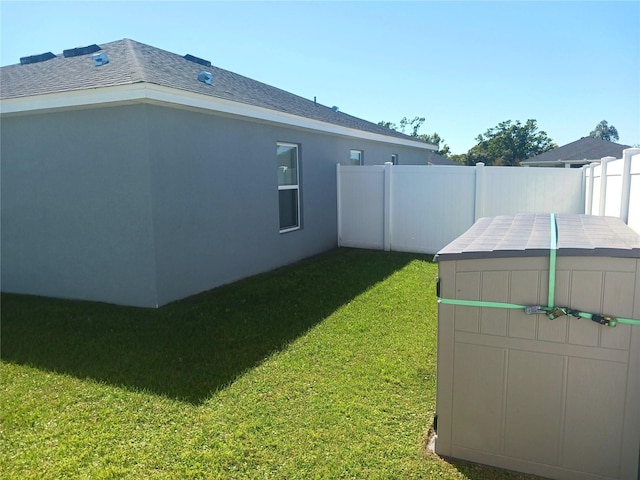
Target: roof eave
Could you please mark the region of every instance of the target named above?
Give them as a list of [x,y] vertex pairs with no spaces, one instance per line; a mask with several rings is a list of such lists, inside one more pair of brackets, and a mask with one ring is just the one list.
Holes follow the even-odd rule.
[[602,159],[590,159],[584,158],[586,159],[562,160],[564,159],[533,161],[527,160],[520,162],[520,165],[526,165],[533,166],[537,165],[542,166],[553,166],[563,164],[581,164],[600,163]]
[[21,97],[0,100],[0,114],[5,115],[20,114],[41,111],[82,108],[134,103],[149,103],[175,106],[173,107],[201,110],[271,122],[333,134],[353,137],[428,150],[437,150],[437,146],[420,141],[384,135],[312,119],[248,104],[149,83],[130,84]]

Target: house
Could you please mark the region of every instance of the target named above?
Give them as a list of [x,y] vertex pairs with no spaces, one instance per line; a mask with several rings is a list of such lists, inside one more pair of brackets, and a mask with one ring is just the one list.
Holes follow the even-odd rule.
[[426,164],[426,156],[435,146],[217,67],[206,60],[190,55],[182,56],[127,39],[119,41],[20,58],[20,63],[0,68],[1,157],[1,285],[3,291],[149,307],[154,307],[317,254],[337,246],[336,163],[382,164],[393,159],[400,164]]
[[593,162],[599,162],[603,158],[609,156],[617,158],[622,158],[622,151],[631,147],[591,137],[584,137],[579,140],[573,142],[530,158],[519,163],[522,166],[545,167],[561,167],[565,168],[578,167],[589,164]]
[[427,157],[426,155],[428,165],[447,166],[462,166],[462,164],[455,162],[444,157],[434,152],[427,152]]

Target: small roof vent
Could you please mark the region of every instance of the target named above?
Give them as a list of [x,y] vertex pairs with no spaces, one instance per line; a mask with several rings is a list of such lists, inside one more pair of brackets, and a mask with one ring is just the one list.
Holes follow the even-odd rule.
[[337,106],[332,106],[331,108],[334,112],[338,112],[339,111],[339,107]]
[[189,61],[205,66],[209,67],[211,66],[211,62],[207,60],[188,54],[187,54],[182,57]]
[[94,53],[100,51],[101,49],[97,44],[93,44],[88,46],[71,49],[67,49],[63,51],[63,56],[66,58],[74,57]]
[[28,64],[37,63],[49,60],[57,57],[51,52],[47,52],[41,54],[24,57],[20,57],[20,64]]
[[199,81],[209,85],[213,84],[212,83],[213,75],[209,72],[205,71],[201,71],[198,73],[198,77],[197,77]]
[[94,66],[98,67],[106,64],[109,63],[109,59],[105,52],[99,52],[101,53],[94,54],[92,57],[94,64]]

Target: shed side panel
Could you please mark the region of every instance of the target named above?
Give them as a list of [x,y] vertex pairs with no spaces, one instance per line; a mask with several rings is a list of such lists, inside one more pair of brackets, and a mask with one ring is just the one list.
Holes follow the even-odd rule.
[[[439,436],[443,435],[444,445],[435,447],[438,453],[559,479],[636,479],[640,446],[640,353],[638,327],[620,324],[615,327],[605,327],[583,318],[563,317],[551,320],[544,315],[527,315],[519,310],[507,310],[506,334],[502,326],[505,310],[499,309],[440,305],[439,328],[454,332],[439,336],[438,362],[454,360],[449,369],[439,367],[438,392]],[[440,261],[441,295],[446,298],[505,302],[528,305],[546,304],[548,289],[548,257],[527,257]],[[558,257],[556,277],[556,304],[590,312],[638,318],[639,261],[633,258],[576,257]],[[606,413],[593,406],[605,406]]]

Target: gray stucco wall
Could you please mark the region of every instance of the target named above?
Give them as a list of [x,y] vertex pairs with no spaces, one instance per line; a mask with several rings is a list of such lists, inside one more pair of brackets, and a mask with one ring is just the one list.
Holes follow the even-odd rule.
[[[159,304],[164,303],[235,280],[272,269],[337,247],[337,218],[336,163],[348,161],[351,148],[364,150],[366,164],[389,162],[392,153],[397,153],[401,159],[417,161],[425,155],[419,150],[324,134],[270,124],[164,107],[148,106],[153,197]],[[301,230],[279,233],[276,147],[278,142],[298,144],[300,158]]]
[[[425,150],[420,149],[368,141],[358,141],[362,148],[354,148],[364,151],[364,165],[382,165],[386,162],[391,162],[391,154],[398,154],[398,165],[427,165],[427,156]],[[340,163],[346,164],[346,161],[341,160]]]
[[1,283],[3,291],[147,306],[156,305],[155,267],[154,263],[146,121],[145,110],[141,107],[123,107],[7,117],[2,118],[1,141]]
[[[151,142],[152,180],[159,300],[163,303],[280,266],[333,248],[337,245],[335,166],[337,147],[318,134],[206,114],[149,106],[149,126]],[[297,231],[279,234],[278,192],[276,146],[279,141],[299,144],[300,162],[302,228]]]
[[[134,105],[2,118],[2,291],[94,300],[131,305],[153,307],[326,251],[337,246],[336,163],[347,163],[350,149],[364,150],[365,164],[382,164],[398,153],[400,164],[424,164],[424,151],[248,120],[153,105]],[[276,142],[298,143],[300,155],[301,230],[279,233]]]

